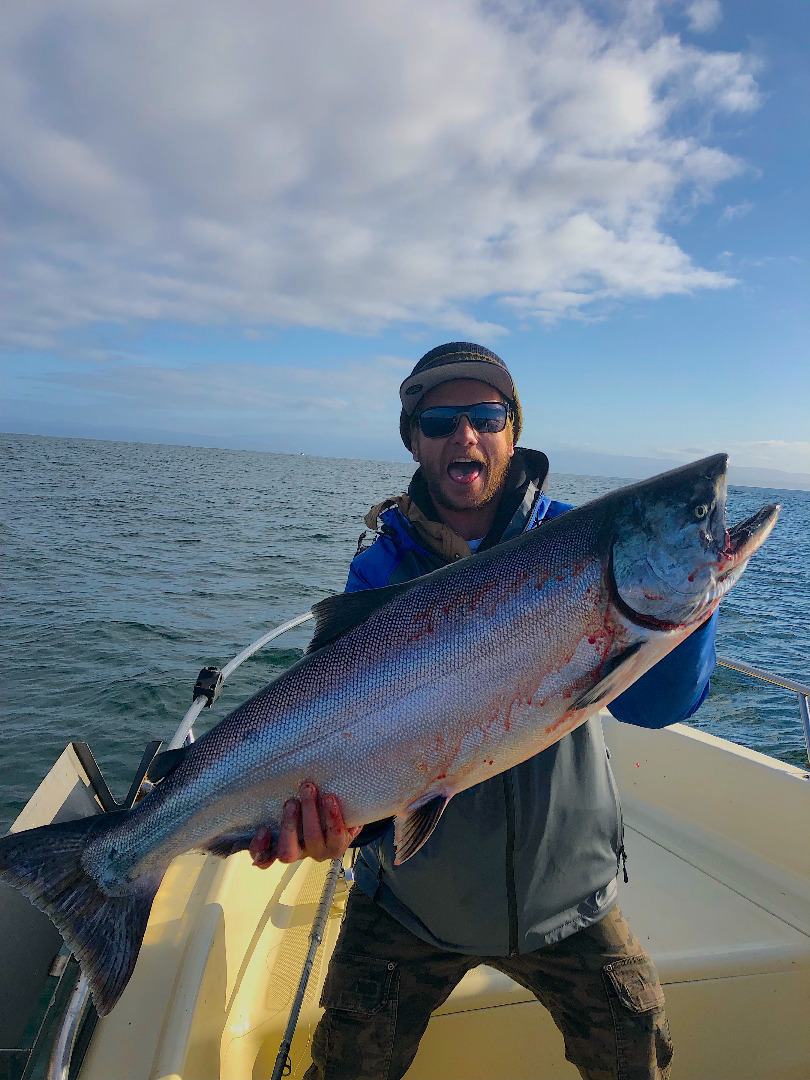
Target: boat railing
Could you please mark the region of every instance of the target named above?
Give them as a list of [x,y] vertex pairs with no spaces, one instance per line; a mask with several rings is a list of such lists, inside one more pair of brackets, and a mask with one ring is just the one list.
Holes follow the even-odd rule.
[[177,749],[187,741],[193,741],[193,724],[203,709],[211,705],[218,693],[221,685],[237,667],[274,639],[315,617],[311,610],[285,622],[267,632],[240,652],[218,673],[221,677],[217,682],[217,689],[210,694],[197,694],[192,704],[170,742],[168,749]]
[[[271,629],[245,648],[221,669],[202,669],[216,674],[207,693],[195,694],[193,703],[178,727],[167,749],[174,749],[194,741],[193,724],[203,709],[210,706],[219,694],[222,684],[236,668],[273,640],[314,617],[312,611],[308,611]],[[70,1069],[73,1048],[90,996],[89,986],[83,975],[79,974],[52,1051],[46,1076],[48,1080],[67,1080]],[[810,686],[719,655],[717,661],[719,665],[797,693],[808,758],[810,763],[810,712],[808,705]]]
[[810,765],[810,686],[806,684],[778,675],[739,661],[724,657],[718,656],[716,661],[719,665],[781,688],[794,691],[797,695],[799,710],[803,729],[807,758]]

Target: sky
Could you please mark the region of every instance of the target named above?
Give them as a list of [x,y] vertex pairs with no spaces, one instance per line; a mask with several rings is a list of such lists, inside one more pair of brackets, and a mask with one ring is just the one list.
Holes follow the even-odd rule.
[[808,326],[808,53],[810,6],[803,0],[595,0],[591,3],[451,0],[298,0],[294,5],[253,0],[6,0],[2,25],[2,263],[3,357],[0,422],[4,431],[220,446],[407,461],[398,436],[398,385],[421,355],[441,342],[467,339],[497,350],[513,372],[526,414],[523,442],[550,452],[577,451],[683,461],[726,449],[735,465],[810,473]]

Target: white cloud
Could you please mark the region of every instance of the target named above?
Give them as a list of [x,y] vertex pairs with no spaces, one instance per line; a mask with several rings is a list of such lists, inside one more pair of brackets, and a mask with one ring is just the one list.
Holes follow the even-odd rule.
[[689,20],[690,29],[698,33],[705,33],[713,31],[721,21],[722,15],[721,5],[718,0],[694,0],[686,7],[686,13]]
[[729,222],[735,219],[746,215],[754,209],[754,204],[747,199],[738,204],[728,205],[725,207],[720,217],[720,222]]
[[716,443],[700,443],[657,450],[656,453],[663,457],[690,460],[716,452],[721,449],[729,454],[731,466],[770,468],[786,471],[810,473],[810,441],[762,440],[752,441],[724,442],[720,448]]
[[5,281],[9,339],[25,348],[55,345],[67,329],[94,323],[163,320],[194,324],[287,325],[370,331],[398,321],[419,322],[493,338],[500,327],[475,321],[468,308],[485,297],[501,297],[531,317],[552,318],[579,313],[593,302],[728,286],[730,276],[696,266],[660,225],[674,198],[686,190],[707,199],[717,184],[741,171],[740,161],[680,130],[683,109],[705,121],[718,111],[745,112],[759,104],[752,64],[739,54],[702,51],[661,30],[661,8],[651,1],[602,22],[572,0],[553,5],[482,4],[469,0],[346,0],[224,5],[213,0],[74,0],[66,7],[39,0],[13,0],[4,8],[5,210]]
[[79,390],[83,400],[91,400],[106,413],[137,416],[140,423],[158,423],[162,417],[171,420],[190,413],[199,419],[226,418],[255,429],[256,421],[285,429],[326,422],[331,429],[352,428],[369,421],[389,432],[399,414],[398,386],[412,366],[412,361],[393,356],[380,355],[368,360],[357,360],[316,367],[240,363],[199,362],[180,368],[149,364],[109,363],[85,370],[68,370],[43,376],[41,380],[64,391]]

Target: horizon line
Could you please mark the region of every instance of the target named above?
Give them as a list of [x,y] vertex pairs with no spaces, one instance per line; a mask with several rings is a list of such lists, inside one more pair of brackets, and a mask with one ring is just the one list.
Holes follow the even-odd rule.
[[[405,465],[409,464],[395,458],[354,457],[313,453],[305,451],[284,451],[183,442],[167,442],[144,439],[73,435],[55,435],[32,432],[0,431],[0,436],[11,435],[35,438],[156,446],[219,450],[240,453],[270,454],[275,456],[306,457],[328,460],[363,461]],[[747,472],[775,474],[791,480],[798,480],[807,486],[797,488],[794,483],[780,487],[778,483],[760,484],[731,479],[732,486],[795,491],[810,491],[810,473],[788,471],[769,466],[740,466],[729,464],[729,473]],[[628,460],[663,465],[662,472],[668,471],[667,466],[674,467],[688,463],[688,459],[680,462],[674,458],[659,459],[639,454],[615,454],[585,449],[567,448],[556,451],[561,454],[572,454],[585,455],[610,461]],[[572,473],[550,468],[549,475],[572,475],[599,479],[638,480],[648,477],[621,476],[617,474]]]

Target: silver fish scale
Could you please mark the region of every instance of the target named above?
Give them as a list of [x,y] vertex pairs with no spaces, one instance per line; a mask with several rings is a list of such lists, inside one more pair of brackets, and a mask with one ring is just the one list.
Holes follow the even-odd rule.
[[221,834],[277,825],[284,800],[297,792],[299,782],[309,778],[340,797],[348,823],[355,824],[395,814],[428,791],[456,792],[517,763],[565,734],[548,730],[574,701],[571,695],[592,685],[613,641],[605,632],[607,598],[591,530],[581,528],[544,536],[541,530],[440,573],[393,600],[333,644],[301,662],[232,713],[194,745],[185,762],[138,807],[125,824],[130,839],[118,838],[121,861],[138,873]]

